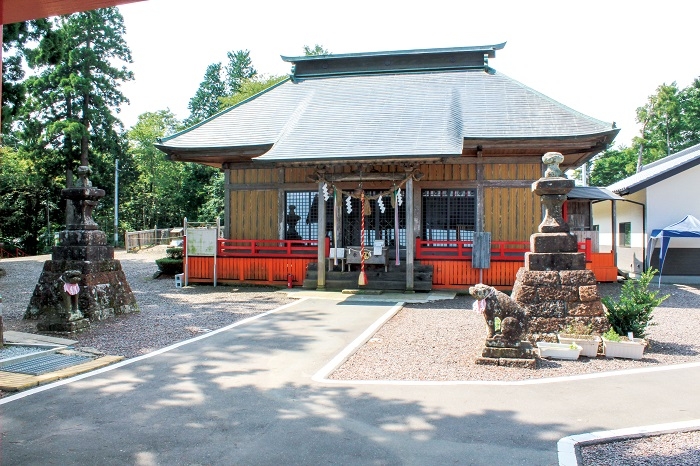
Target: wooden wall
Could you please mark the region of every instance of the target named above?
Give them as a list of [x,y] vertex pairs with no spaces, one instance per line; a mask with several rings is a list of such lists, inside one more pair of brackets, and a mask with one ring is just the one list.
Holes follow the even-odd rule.
[[[541,220],[541,210],[538,198],[531,191],[530,184],[540,177],[542,172],[541,164],[526,158],[521,162],[511,157],[507,163],[493,163],[493,159],[476,163],[476,159],[451,163],[419,165],[419,169],[423,174],[423,178],[414,184],[415,200],[416,232],[420,232],[420,189],[477,189],[479,206],[477,210],[481,214],[483,230],[492,232],[492,241],[526,241],[536,229]],[[310,180],[309,176],[314,174],[314,168],[308,167],[289,168],[244,168],[227,170],[229,205],[227,211],[229,222],[227,237],[233,239],[278,239],[283,229],[283,217],[284,191],[318,190],[318,185]],[[403,166],[392,165],[375,165],[375,171],[387,173],[404,172]],[[389,188],[390,182],[369,181],[365,183],[367,188]],[[352,173],[353,167],[335,168],[335,173]],[[345,189],[349,189],[357,183],[347,182],[339,184]]]

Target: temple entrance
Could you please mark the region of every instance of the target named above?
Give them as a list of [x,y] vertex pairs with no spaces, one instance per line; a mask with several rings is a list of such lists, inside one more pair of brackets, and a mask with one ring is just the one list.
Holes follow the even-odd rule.
[[[395,258],[396,244],[398,240],[399,249],[405,251],[406,245],[406,204],[392,206],[391,196],[384,196],[380,199],[372,199],[385,191],[373,190],[368,190],[364,192],[369,198],[370,214],[365,216],[365,234],[364,242],[366,247],[371,247],[376,240],[384,240],[385,246],[389,248],[390,257]],[[343,200],[342,226],[339,230],[339,246],[361,246],[361,199],[351,198],[351,212],[348,213],[346,199]],[[398,218],[396,215],[398,208]]]

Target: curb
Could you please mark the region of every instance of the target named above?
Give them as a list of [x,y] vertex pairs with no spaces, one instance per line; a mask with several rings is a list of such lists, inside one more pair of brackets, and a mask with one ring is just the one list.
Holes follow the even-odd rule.
[[635,427],[605,431],[599,431],[574,435],[565,437],[559,440],[557,444],[557,448],[559,461],[559,466],[580,466],[582,463],[580,448],[582,446],[648,437],[657,435],[700,430],[700,418],[695,420]]

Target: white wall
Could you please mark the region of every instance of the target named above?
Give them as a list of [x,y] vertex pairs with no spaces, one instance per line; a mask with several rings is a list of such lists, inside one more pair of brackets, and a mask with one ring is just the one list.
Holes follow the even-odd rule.
[[[641,248],[646,242],[646,238],[643,232],[643,221],[642,206],[632,202],[620,201],[616,201],[617,218],[614,226],[614,230],[618,237],[617,241],[619,242],[619,223],[630,222],[632,230],[631,247],[636,248]],[[602,201],[593,204],[593,224],[599,227],[599,236],[600,252],[608,252],[612,250],[612,233],[613,229],[612,220],[612,201]],[[643,190],[628,196],[624,196],[625,199],[639,203],[645,204],[645,191]]]
[[[647,188],[647,226],[649,234],[653,229],[660,229],[682,220],[687,215],[692,215],[700,219],[700,166],[696,166]],[[674,248],[700,248],[698,240],[683,238],[671,240],[669,247]]]

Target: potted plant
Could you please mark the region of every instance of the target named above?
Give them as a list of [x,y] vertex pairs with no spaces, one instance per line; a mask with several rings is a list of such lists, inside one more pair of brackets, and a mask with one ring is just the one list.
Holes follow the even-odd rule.
[[566,344],[576,344],[582,347],[581,356],[593,358],[597,356],[599,345],[601,340],[599,336],[593,335],[591,324],[586,325],[579,321],[575,321],[566,326],[562,333],[557,334],[559,343]]
[[651,291],[647,288],[657,271],[651,268],[642,274],[639,279],[626,281],[622,287],[619,300],[614,300],[609,297],[603,297],[602,301],[606,308],[606,316],[615,334],[622,337],[627,336],[630,341],[637,339],[642,341],[646,336],[646,332],[649,326],[654,325],[652,321],[652,311],[669,296],[659,296],[659,291]]
[[539,352],[541,358],[548,358],[561,359],[574,360],[578,359],[582,349],[582,347],[574,343],[567,344],[559,343],[537,342],[537,345]]
[[609,331],[602,335],[603,344],[605,357],[610,358],[624,358],[638,360],[642,358],[647,344],[645,339],[632,337],[632,338],[619,335],[612,327]]

